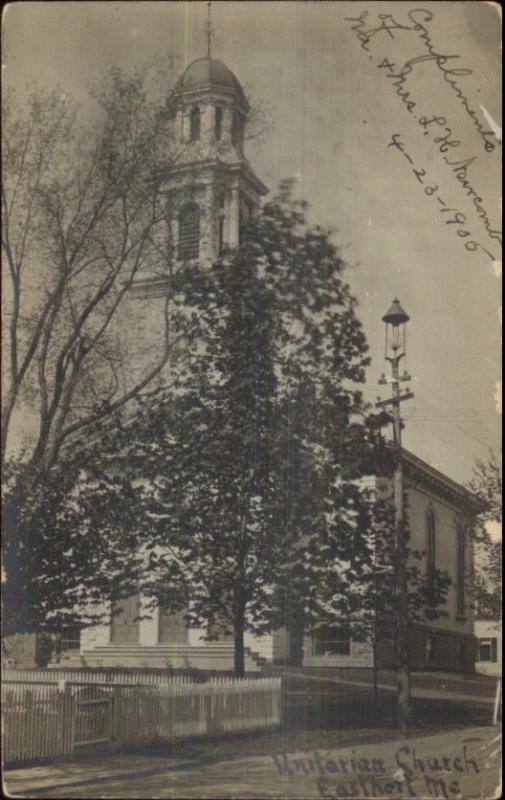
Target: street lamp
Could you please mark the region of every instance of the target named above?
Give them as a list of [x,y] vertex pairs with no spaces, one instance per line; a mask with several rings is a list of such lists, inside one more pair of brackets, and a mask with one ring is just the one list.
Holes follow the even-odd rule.
[[399,363],[406,355],[406,324],[409,320],[409,316],[400,305],[398,298],[395,298],[389,310],[382,318],[385,323],[385,360],[391,364],[391,378],[386,378],[384,373],[378,383],[383,384],[392,383],[392,398],[385,400],[378,399],[376,406],[381,407],[392,405],[392,411],[395,459],[394,484],[395,516],[395,562],[397,578],[397,608],[396,625],[397,691],[398,719],[400,728],[404,730],[408,727],[410,716],[410,679],[408,637],[409,633],[408,614],[408,593],[406,569],[407,558],[404,519],[403,474],[402,464],[401,433],[402,427],[400,409],[400,403],[414,396],[408,389],[402,396],[400,389],[400,383],[411,379],[406,370],[401,377],[399,371]]
[[[395,298],[389,310],[382,318],[385,323],[385,359],[391,363],[393,375],[392,382],[398,382],[399,363],[402,357],[406,356],[406,324],[410,318],[400,305],[399,300]],[[405,371],[402,380],[409,380],[410,378]],[[379,383],[388,383],[384,375],[383,375]]]

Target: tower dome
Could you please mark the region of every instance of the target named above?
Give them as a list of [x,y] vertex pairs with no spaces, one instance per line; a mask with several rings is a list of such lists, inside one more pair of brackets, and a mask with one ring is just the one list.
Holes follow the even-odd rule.
[[195,60],[187,67],[177,82],[169,101],[171,105],[180,95],[207,90],[215,90],[234,95],[246,113],[249,109],[249,104],[239,81],[229,68],[221,60],[204,57]]

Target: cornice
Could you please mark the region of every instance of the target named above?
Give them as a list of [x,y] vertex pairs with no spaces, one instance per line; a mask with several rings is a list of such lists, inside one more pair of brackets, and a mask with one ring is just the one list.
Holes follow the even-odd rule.
[[259,195],[264,195],[270,192],[268,188],[258,177],[245,159],[241,160],[228,162],[218,158],[208,158],[171,167],[167,179],[168,182],[188,173],[194,173],[196,169],[200,172],[203,170],[218,170],[235,175],[240,175],[246,179],[253,187]]
[[406,478],[411,480],[413,484],[426,489],[430,492],[473,514],[480,514],[483,509],[482,504],[476,495],[463,486],[430,465],[409,451],[402,448],[402,462]]

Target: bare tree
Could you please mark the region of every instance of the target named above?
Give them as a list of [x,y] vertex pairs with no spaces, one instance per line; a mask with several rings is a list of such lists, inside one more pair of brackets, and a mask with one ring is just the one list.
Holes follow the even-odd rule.
[[30,468],[47,470],[55,464],[67,439],[108,416],[142,391],[164,369],[175,344],[170,334],[169,291],[166,295],[163,346],[135,384],[126,390],[118,379],[118,351],[115,343],[114,322],[130,287],[145,270],[168,276],[170,253],[167,245],[167,207],[164,185],[171,162],[178,157],[161,104],[149,96],[145,71],[128,76],[114,69],[92,93],[96,105],[92,121],[83,124],[74,105],[61,90],[32,93],[23,111],[7,98],[3,125],[2,248],[5,257],[4,292],[6,339],[5,375],[2,414],[2,464],[9,456],[14,418],[29,404],[38,428],[22,460]]

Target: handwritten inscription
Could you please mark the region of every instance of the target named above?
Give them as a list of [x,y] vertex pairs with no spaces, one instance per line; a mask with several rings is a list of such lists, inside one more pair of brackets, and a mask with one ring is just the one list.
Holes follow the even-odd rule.
[[426,25],[434,19],[434,13],[426,9],[418,8],[409,11],[407,15],[410,24],[399,24],[391,14],[378,14],[377,18],[381,21],[379,26],[368,28],[369,11],[365,10],[357,17],[346,17],[345,20],[353,23],[352,28],[361,44],[362,50],[370,51],[369,45],[371,41],[378,33],[385,32],[392,39],[401,31],[414,31],[420,39],[428,52],[409,59],[401,68],[395,78],[404,83],[407,75],[412,72],[413,67],[417,64],[429,61],[433,62],[443,75],[444,80],[457,96],[462,106],[476,128],[482,140],[485,151],[489,153],[495,149],[496,143],[494,132],[485,128],[481,123],[478,113],[470,105],[470,101],[455,78],[473,74],[473,70],[467,67],[452,66],[452,60],[462,57],[458,54],[442,54],[435,50]]
[[464,241],[465,248],[472,253],[480,249],[484,252],[494,261],[494,255],[479,242],[473,239],[471,231],[466,228],[467,219],[466,215],[457,209],[449,207],[447,202],[443,198],[439,192],[439,186],[428,181],[426,170],[417,166],[411,156],[406,150],[400,134],[394,133],[387,147],[394,147],[402,154],[412,167],[412,173],[416,179],[424,188],[424,192],[426,196],[435,198],[439,205],[439,214],[446,214],[445,221],[446,225],[456,225],[455,231],[457,236]]
[[480,770],[477,761],[470,756],[468,749],[465,745],[459,754],[449,756],[437,755],[421,756],[415,748],[403,744],[394,755],[394,766],[389,771],[382,758],[357,757],[354,750],[352,756],[344,758],[335,753],[315,751],[307,756],[282,754],[272,756],[276,771],[281,777],[312,776],[316,779],[319,793],[322,798],[383,798],[388,797],[405,798],[430,797],[451,800],[461,797],[460,775],[467,773],[479,774]]
[[[444,54],[435,49],[427,25],[434,20],[434,13],[426,9],[417,8],[407,11],[404,21],[390,14],[372,14],[365,9],[356,17],[345,17],[361,48],[369,54],[374,46],[383,50],[375,65],[391,86],[405,111],[418,123],[426,140],[435,150],[449,176],[470,200],[477,215],[477,223],[491,240],[501,245],[502,232],[494,225],[486,208],[481,192],[475,185],[472,173],[478,165],[479,153],[467,152],[463,134],[455,131],[448,121],[446,112],[440,113],[421,108],[421,101],[414,94],[414,89],[409,83],[419,64],[432,63],[440,72],[446,85],[454,92],[461,106],[470,119],[480,138],[485,155],[493,152],[498,144],[494,132],[486,128],[458,82],[462,78],[472,74],[472,69],[459,65],[460,54]],[[405,42],[410,45],[413,35],[415,43],[422,42],[424,51],[409,58],[402,63],[396,63],[391,54],[385,51],[400,37],[411,37]],[[466,249],[475,251],[484,250],[491,258],[496,259],[484,246],[472,239]]]

